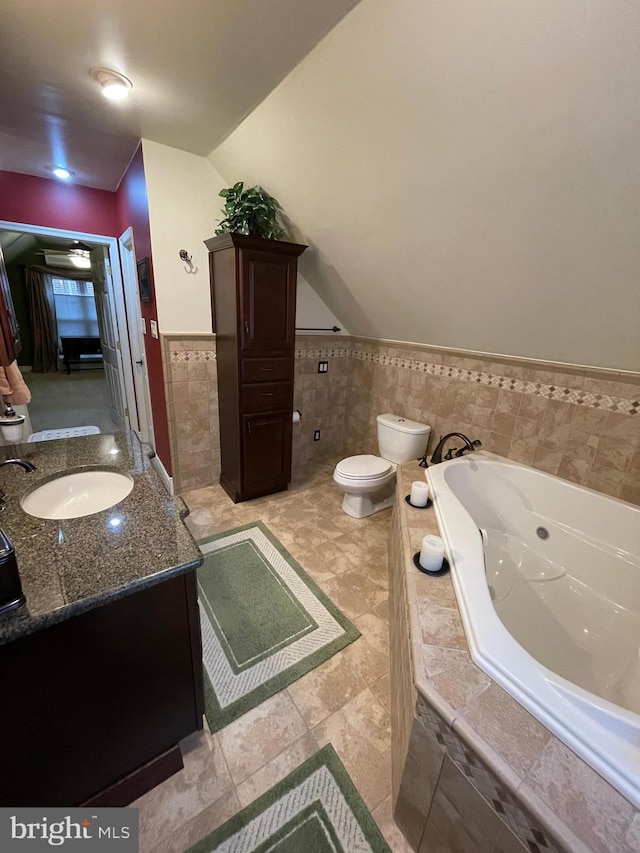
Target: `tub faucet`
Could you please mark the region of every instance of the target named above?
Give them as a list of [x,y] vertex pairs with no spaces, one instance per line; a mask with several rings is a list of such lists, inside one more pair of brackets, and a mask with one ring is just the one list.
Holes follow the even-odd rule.
[[37,467],[27,460],[13,458],[11,459],[7,459],[0,462],[0,467],[9,464],[13,464],[17,465],[23,469],[26,473],[33,472]]
[[[482,445],[481,440],[475,440],[471,441],[468,437],[461,433],[457,432],[453,432],[441,437],[439,442],[436,447],[431,458],[431,464],[437,464],[443,461],[442,456],[442,452],[445,445],[448,440],[453,437],[459,437],[465,442],[465,446],[455,451],[455,457],[461,457],[466,452],[474,450]],[[452,447],[446,455],[445,459],[449,460],[453,458],[454,450]]]

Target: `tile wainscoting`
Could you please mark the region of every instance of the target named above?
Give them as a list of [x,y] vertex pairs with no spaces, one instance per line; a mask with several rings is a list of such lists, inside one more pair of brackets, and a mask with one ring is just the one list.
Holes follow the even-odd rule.
[[[297,336],[293,406],[302,412],[302,421],[293,428],[293,478],[302,477],[311,463],[350,454],[377,452],[375,415],[388,410],[432,426],[430,452],[441,434],[458,430],[481,440],[486,449],[633,503],[640,503],[640,375],[567,367],[515,359],[499,359],[416,345],[388,343],[350,336]],[[215,336],[162,335],[162,350],[173,468],[177,492],[213,484],[219,478],[219,448]],[[328,373],[318,373],[318,360],[329,361]],[[321,429],[320,442],[312,441],[315,429]]]
[[[215,339],[213,335],[161,335],[161,341],[174,485],[177,493],[218,483],[220,471],[217,372]],[[347,398],[353,362],[334,349],[335,339],[323,336],[297,336],[294,384],[294,408],[302,412],[302,420],[293,426],[292,476],[295,481],[305,475],[313,464],[340,455],[346,446]],[[329,361],[328,373],[318,373],[318,358]],[[316,429],[321,429],[320,442],[312,440]]]
[[220,470],[217,373],[214,335],[161,335],[161,344],[174,488],[176,493],[218,483]]
[[414,462],[400,469],[389,542],[392,759],[392,790],[396,821],[414,850],[423,853],[560,853],[638,853],[640,849],[640,812],[472,662],[450,575],[429,578],[415,569],[412,556],[419,548],[424,533],[439,533],[434,511],[412,509],[401,499],[422,471]]
[[376,414],[390,411],[432,426],[430,453],[441,435],[457,430],[474,439],[480,439],[487,450],[631,502],[640,503],[640,374],[619,374],[614,371],[567,368],[524,360],[487,358],[414,345],[389,344],[362,338],[352,338],[348,357],[352,364],[347,436],[348,453],[376,452]]

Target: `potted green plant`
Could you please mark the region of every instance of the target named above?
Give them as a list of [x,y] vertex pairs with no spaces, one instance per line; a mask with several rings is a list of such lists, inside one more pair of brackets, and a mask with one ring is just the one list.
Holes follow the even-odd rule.
[[225,199],[225,204],[222,211],[224,216],[215,232],[216,235],[231,233],[263,237],[269,239],[280,239],[286,234],[279,220],[281,208],[277,200],[270,195],[260,186],[255,186],[244,189],[244,182],[237,182],[234,186],[220,191],[219,195]]

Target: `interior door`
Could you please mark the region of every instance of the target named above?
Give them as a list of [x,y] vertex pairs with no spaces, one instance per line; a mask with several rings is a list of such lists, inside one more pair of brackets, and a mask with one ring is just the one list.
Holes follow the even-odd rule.
[[113,286],[106,260],[106,247],[97,247],[91,251],[91,264],[98,323],[111,418],[120,429],[124,431],[128,428],[122,384],[122,367],[118,327],[113,298]]
[[124,294],[135,391],[135,413],[129,403],[129,417],[130,427],[137,435],[141,442],[154,447],[153,425],[145,347],[139,299],[135,249],[132,228],[128,228],[119,238],[119,248],[123,278]]
[[7,366],[15,360],[21,349],[21,345],[16,317],[2,250],[0,246],[0,365]]

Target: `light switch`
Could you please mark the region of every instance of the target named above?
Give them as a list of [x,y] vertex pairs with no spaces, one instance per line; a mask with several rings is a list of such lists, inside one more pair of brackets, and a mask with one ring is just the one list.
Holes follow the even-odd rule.
[[140,317],[141,322],[141,326],[143,335],[146,335],[147,331],[146,326],[146,321],[144,317]]
[[151,335],[152,337],[157,339],[158,337],[158,329],[157,322],[154,320],[150,320],[150,325]]

